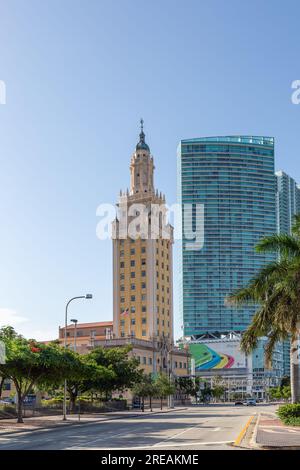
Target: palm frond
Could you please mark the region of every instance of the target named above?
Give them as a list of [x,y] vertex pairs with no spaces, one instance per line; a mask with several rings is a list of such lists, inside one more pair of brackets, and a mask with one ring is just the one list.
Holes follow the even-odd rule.
[[287,338],[287,334],[283,332],[280,328],[275,328],[269,333],[267,342],[265,345],[265,349],[264,347],[265,353],[265,359],[268,366],[272,365],[272,360],[273,354],[276,344],[280,341],[282,341]]
[[294,216],[293,221],[292,230],[292,234],[295,236],[300,237],[300,215],[298,214]]
[[256,251],[260,253],[278,253],[284,256],[295,256],[300,257],[300,242],[294,237],[287,234],[275,234],[270,236],[266,237],[259,241],[256,247]]
[[246,287],[237,290],[226,298],[226,305],[256,304],[264,301],[269,292],[273,291],[274,286],[278,280],[285,276],[289,266],[288,261],[284,259],[279,261],[275,261],[267,265],[253,278],[249,281]]

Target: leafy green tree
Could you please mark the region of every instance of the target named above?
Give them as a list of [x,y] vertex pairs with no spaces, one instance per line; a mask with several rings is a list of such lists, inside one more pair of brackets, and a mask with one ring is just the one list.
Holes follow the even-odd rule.
[[[180,393],[183,396],[183,395],[196,397],[198,389],[196,384],[192,378],[188,377],[176,377],[175,382],[175,387]],[[183,397],[182,402],[183,402],[184,398]]]
[[79,364],[77,378],[72,379],[67,381],[67,389],[70,400],[70,411],[75,412],[76,403],[78,396],[88,392],[93,393],[105,388],[105,383],[112,383],[115,379],[115,373],[111,368],[99,365],[88,355],[79,356]]
[[278,400],[282,398],[281,388],[279,387],[271,387],[269,390],[269,394],[270,398],[274,400]]
[[139,397],[142,401],[142,411],[144,411],[144,404],[145,398],[149,398],[150,404],[150,411],[152,411],[152,399],[157,396],[158,393],[154,378],[151,374],[147,375],[148,374],[143,374],[143,375],[139,377],[139,379],[133,386],[131,390],[133,394],[135,397]]
[[283,399],[288,400],[291,396],[291,387],[288,385],[283,385],[285,386],[275,387],[271,387],[269,390],[269,394],[272,399],[278,400]]
[[10,328],[2,328],[0,331],[0,339],[4,342],[6,349],[6,360],[4,364],[0,364],[0,372],[1,376],[11,379],[15,385],[17,396],[17,414],[19,423],[23,423],[22,413],[24,400],[27,394],[32,390],[34,386],[50,386],[53,382],[58,383],[69,377],[74,377],[78,370],[78,361],[75,355],[71,352],[54,345],[39,344],[33,340],[27,340]]
[[104,394],[106,400],[113,391],[122,391],[131,388],[134,384],[140,380],[142,372],[139,369],[139,363],[135,357],[130,357],[129,353],[132,347],[128,347],[105,348],[101,347],[92,350],[87,356],[87,361],[91,361],[111,371],[111,374],[107,376],[105,380],[101,379],[101,374],[95,379],[85,382],[84,386]]
[[256,346],[260,337],[267,337],[268,341],[265,348],[266,360],[270,363],[272,359],[272,355],[276,342],[291,339],[291,387],[292,403],[300,402],[300,373],[298,353],[298,340],[300,332],[300,216],[296,216],[291,235],[283,234],[266,237],[260,241],[256,248],[258,253],[273,254],[276,261],[271,262],[267,265],[243,288],[229,296],[228,302],[238,306],[246,304],[250,304],[258,306],[257,310],[250,325],[244,334],[241,343],[241,347],[246,353],[250,353]]
[[163,399],[175,393],[176,389],[175,385],[173,384],[167,374],[161,373],[156,376],[154,384],[156,389],[156,396],[161,399],[160,400],[161,404],[161,410],[163,406]]
[[221,377],[217,376],[216,376],[212,378],[212,382],[211,395],[217,400],[221,399],[224,396],[226,388],[222,385],[222,381]]

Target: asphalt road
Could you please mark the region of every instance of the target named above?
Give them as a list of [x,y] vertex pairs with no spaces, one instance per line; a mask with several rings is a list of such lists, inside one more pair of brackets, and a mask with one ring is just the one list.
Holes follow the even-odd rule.
[[195,450],[216,449],[233,450],[231,444],[235,441],[251,415],[263,411],[273,412],[276,408],[272,406],[258,406],[254,407],[236,406],[209,406],[191,407],[185,410],[178,411],[174,410],[168,413],[148,415],[143,417],[120,419],[99,423],[92,423],[49,430],[22,433],[12,437],[0,437],[0,450],[14,450],[18,449],[35,450],[103,450],[120,449]]

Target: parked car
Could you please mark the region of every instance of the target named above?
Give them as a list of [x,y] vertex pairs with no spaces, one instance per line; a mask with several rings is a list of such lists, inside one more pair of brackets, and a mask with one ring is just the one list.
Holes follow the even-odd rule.
[[5,405],[9,404],[12,404],[13,402],[14,401],[10,398],[4,398],[0,400],[0,404],[7,404]]
[[238,400],[238,401],[235,402],[235,406],[241,405],[245,405],[244,404],[243,402]]
[[256,399],[250,398],[252,399],[247,399],[246,404],[246,406],[256,406]]

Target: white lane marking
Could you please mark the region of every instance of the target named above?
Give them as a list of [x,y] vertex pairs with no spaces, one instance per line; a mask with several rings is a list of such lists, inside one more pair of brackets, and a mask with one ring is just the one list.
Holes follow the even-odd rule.
[[217,427],[211,430],[213,432],[217,432],[221,430],[221,427]]
[[[135,430],[126,428],[125,427],[123,431],[116,434],[108,434],[108,435],[96,438],[97,439],[89,440],[87,443],[88,445],[103,441],[110,439],[110,440],[114,438],[119,436],[124,435],[124,437],[128,438],[128,435],[140,433],[140,425],[139,424],[135,424],[134,428],[138,427],[139,429]],[[162,442],[164,442],[184,433],[193,428],[199,426],[205,422],[207,421],[203,421],[200,425],[198,422],[198,424],[188,428],[183,431],[182,431],[177,434],[170,436],[164,440],[159,442],[158,445]],[[77,446],[75,445],[67,448],[69,449],[73,448],[77,448]]]
[[[157,443],[150,447],[154,447],[158,446],[164,442],[168,441],[177,437],[199,426],[200,426],[199,422],[197,425],[192,426],[187,429],[184,430],[180,432],[167,437],[167,438]],[[201,424],[203,424],[202,422]]]

